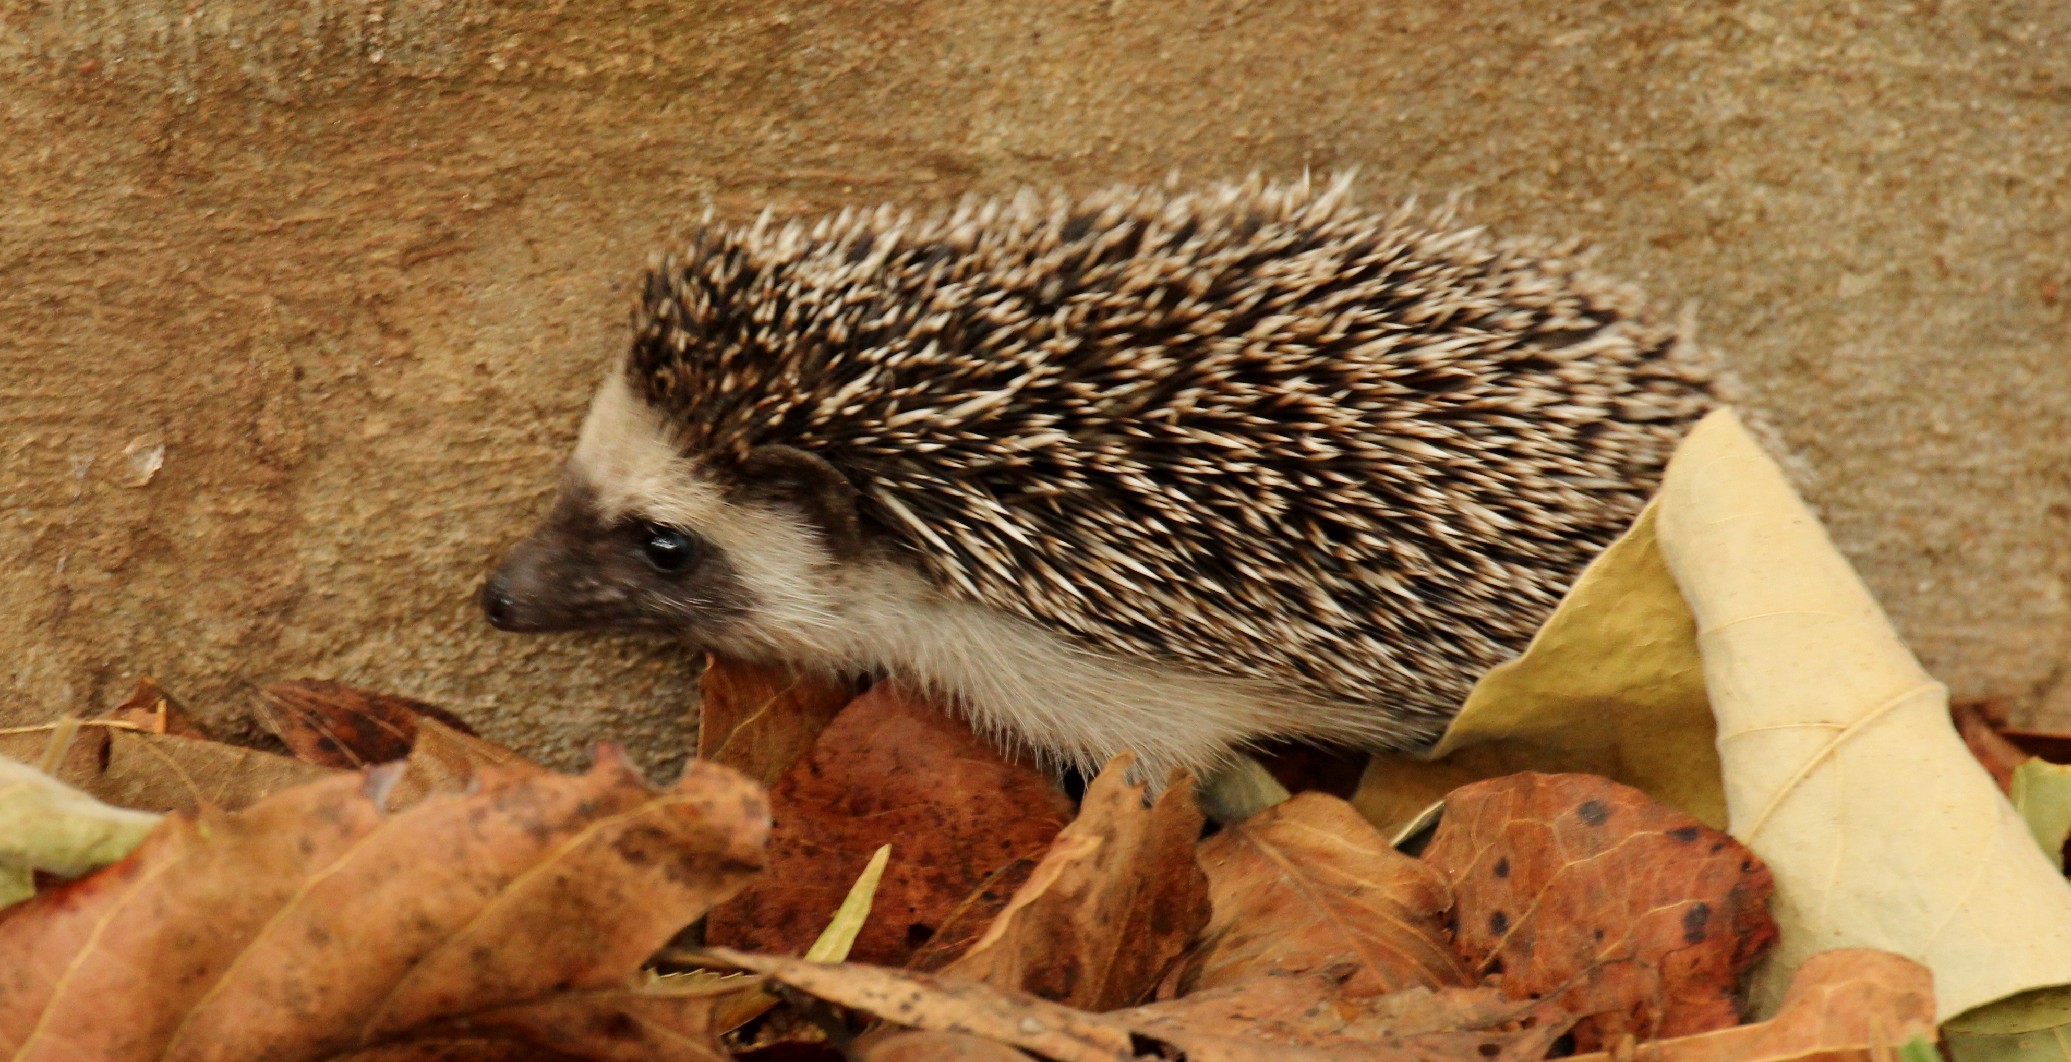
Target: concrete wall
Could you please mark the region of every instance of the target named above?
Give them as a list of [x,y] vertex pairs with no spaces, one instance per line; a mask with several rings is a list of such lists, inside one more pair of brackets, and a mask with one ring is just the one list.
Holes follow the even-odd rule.
[[[294,675],[339,678],[449,703],[501,738],[567,763],[591,736],[621,736],[661,759],[682,746],[692,687],[683,653],[645,638],[494,636],[468,598],[490,556],[540,507],[589,389],[624,341],[630,282],[642,261],[709,206],[732,216],[1045,185],[1360,168],[1369,200],[1458,195],[1471,221],[1597,241],[1605,267],[1698,314],[1818,478],[1809,492],[1929,665],[1961,691],[2017,694],[2031,717],[2071,721],[2071,687],[2058,690],[2071,624],[2071,62],[2071,6],[2055,3],[1600,3],[1079,0],[749,3],[432,0],[0,0],[0,716],[10,721],[107,706],[146,672],[216,720],[242,716],[258,682]],[[163,445],[163,466],[140,486],[152,446]]]

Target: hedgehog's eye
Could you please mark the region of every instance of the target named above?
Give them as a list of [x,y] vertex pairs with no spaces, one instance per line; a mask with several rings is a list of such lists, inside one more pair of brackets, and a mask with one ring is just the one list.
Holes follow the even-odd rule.
[[666,573],[678,573],[689,567],[697,556],[697,545],[691,536],[672,528],[650,525],[643,529],[640,549],[644,557],[656,570]]

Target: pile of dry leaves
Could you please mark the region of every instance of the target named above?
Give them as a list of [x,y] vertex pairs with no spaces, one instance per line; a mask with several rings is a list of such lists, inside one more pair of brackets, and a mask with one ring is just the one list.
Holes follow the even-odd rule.
[[[883,685],[867,692],[718,661],[707,670],[701,755],[672,789],[653,791],[607,750],[587,776],[555,775],[476,737],[428,706],[315,682],[271,687],[274,725],[294,759],[207,741],[149,685],[116,718],[6,735],[0,750],[33,759],[64,742],[56,773],[131,806],[193,807],[155,824],[73,798],[42,818],[108,844],[125,829],[150,831],[127,859],[42,890],[0,918],[0,1045],[20,1059],[666,1059],[859,1057],[873,1059],[1537,1059],[1569,1054],[1692,1060],[1872,1057],[1933,1033],[1933,995],[1925,969],[1881,951],[1833,951],[1799,970],[1790,1002],[1770,1021],[1741,1025],[1735,989],[1772,940],[1769,873],[1740,843],[1627,787],[1590,775],[1516,774],[1455,792],[1416,857],[1399,851],[1343,799],[1313,790],[1209,835],[1184,778],[1152,800],[1113,763],[1074,806],[1042,771],[1006,760],[954,720]],[[702,943],[671,939],[703,918]]]

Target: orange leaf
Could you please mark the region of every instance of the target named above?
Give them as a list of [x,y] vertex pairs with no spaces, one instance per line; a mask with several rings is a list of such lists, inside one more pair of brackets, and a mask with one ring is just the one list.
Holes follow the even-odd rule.
[[1009,763],[963,724],[885,683],[856,699],[820,734],[811,751],[771,791],[776,823],[769,846],[769,873],[738,897],[711,912],[706,938],[713,943],[800,955],[816,938],[875,849],[889,843],[894,848],[869,918],[850,953],[857,961],[902,964],[976,887],[1010,861],[1039,856],[1070,817],[1070,804],[1044,774],[1029,766]]
[[264,721],[300,759],[329,766],[353,769],[407,758],[415,742],[420,719],[431,719],[460,734],[473,736],[472,728],[454,714],[434,704],[405,697],[366,690],[335,681],[301,680],[268,684],[260,693],[270,712]]
[[1320,793],[1305,793],[1228,828],[1200,844],[1200,861],[1208,876],[1214,913],[1188,980],[1192,989],[1214,988],[1273,973],[1302,973],[1350,963],[1347,995],[1377,995],[1404,987],[1466,985],[1467,976],[1445,941],[1443,921],[1452,899],[1443,876],[1427,865],[1399,853],[1345,801]]
[[[1935,1039],[1935,1002],[1930,972],[1920,964],[1888,952],[1845,948],[1810,956],[1795,972],[1776,1017],[1764,1022],[1649,1043],[1637,1057],[1653,1062],[1867,1062],[1894,1057],[1895,1049],[1917,1037]],[[1621,1053],[1577,1056],[1570,1062],[1607,1062],[1636,1056]]]
[[649,953],[756,872],[768,823],[766,806],[752,784],[724,768],[694,764],[675,789],[655,794],[613,753],[585,777],[492,771],[473,794],[435,796],[400,814],[385,815],[362,777],[343,776],[280,793],[240,813],[172,817],[125,861],[12,908],[0,928],[0,1048],[20,1059],[256,1058],[292,1062],[408,1039],[414,1029],[461,1015],[531,1001],[566,989],[621,987]]
[[1527,773],[1471,784],[1450,794],[1439,828],[1422,858],[1452,879],[1457,945],[1470,964],[1499,976],[1498,985],[1513,998],[1553,995],[1574,1013],[1593,1015],[1576,1026],[1577,1042],[1587,1048],[1629,1034],[1642,1039],[1688,1035],[1739,1023],[1735,993],[1743,975],[1777,935],[1766,908],[1773,886],[1765,866],[1737,841],[1626,786],[1592,775],[1548,775]]
[[1153,806],[1145,804],[1146,785],[1131,785],[1125,777],[1134,757],[1125,755],[1109,763],[1086,791],[1078,818],[1059,833],[1028,881],[969,952],[942,971],[947,974],[1028,991],[1050,1000],[1089,1010],[1108,1010],[1144,1000],[1209,918],[1206,883],[1193,854],[1203,821],[1189,781],[1167,787]]
[[389,799],[392,808],[408,807],[432,792],[463,792],[478,774],[488,768],[545,771],[514,751],[478,737],[452,713],[427,702],[360,689],[341,683],[310,680],[270,684],[261,693],[272,710],[265,721],[299,758],[337,767],[359,767],[405,759],[409,766]]
[[920,972],[936,972],[958,959],[990,929],[992,923],[1028,882],[1038,864],[1035,858],[1018,858],[1007,863],[991,874],[948,914],[923,946],[917,949],[906,964],[906,968]]
[[783,666],[753,664],[709,655],[703,676],[697,758],[726,765],[763,784],[772,786],[810,749],[827,724],[855,697],[853,683],[833,677],[813,675]]
[[139,678],[129,700],[101,715],[103,719],[130,724],[147,733],[207,739],[207,731],[195,721],[150,677]]

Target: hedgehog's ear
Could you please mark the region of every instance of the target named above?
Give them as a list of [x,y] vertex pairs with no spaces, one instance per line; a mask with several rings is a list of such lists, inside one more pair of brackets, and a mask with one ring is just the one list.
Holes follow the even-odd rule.
[[756,447],[738,466],[740,482],[748,494],[798,508],[822,533],[835,555],[850,558],[862,552],[863,538],[858,507],[859,491],[832,465],[815,454],[790,446],[773,444]]

